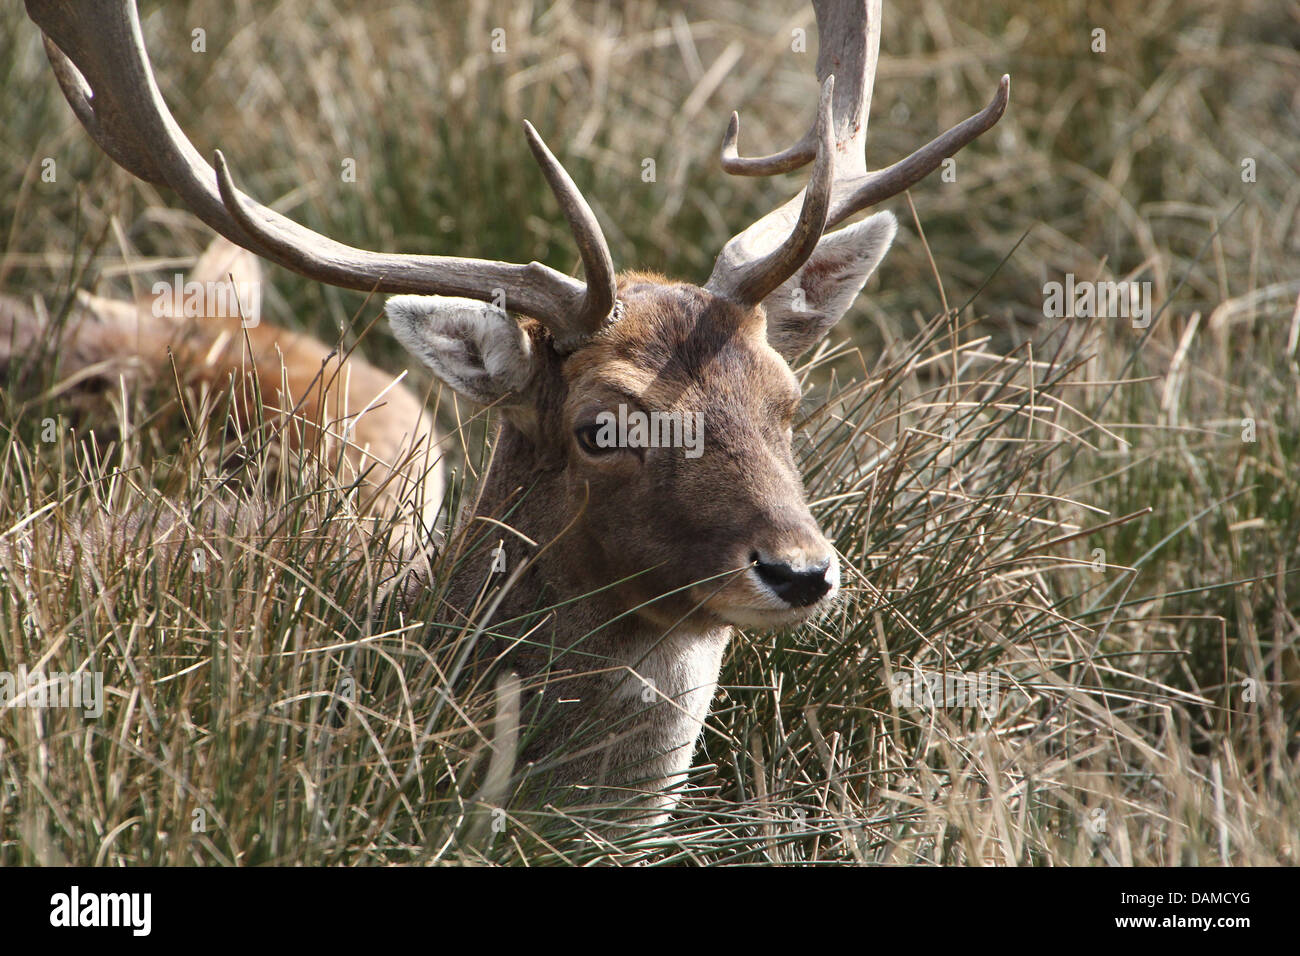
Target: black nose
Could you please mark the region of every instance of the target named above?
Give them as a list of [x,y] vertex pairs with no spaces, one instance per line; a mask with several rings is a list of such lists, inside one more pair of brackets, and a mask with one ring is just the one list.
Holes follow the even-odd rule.
[[755,552],[750,556],[760,578],[776,595],[794,607],[806,607],[817,602],[830,590],[831,584],[825,576],[830,562],[826,560],[797,571],[789,563],[765,561]]

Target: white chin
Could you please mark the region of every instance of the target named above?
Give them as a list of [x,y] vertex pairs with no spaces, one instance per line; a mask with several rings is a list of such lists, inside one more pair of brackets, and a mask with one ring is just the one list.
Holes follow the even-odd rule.
[[752,628],[773,629],[798,624],[811,618],[827,606],[827,602],[821,601],[815,604],[807,607],[762,608],[758,607],[732,607],[715,609],[714,613],[732,625]]

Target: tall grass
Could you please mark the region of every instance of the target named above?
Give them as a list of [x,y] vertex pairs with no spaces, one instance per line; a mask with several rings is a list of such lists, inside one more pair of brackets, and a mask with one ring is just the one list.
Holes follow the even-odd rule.
[[[887,9],[868,160],[882,166],[981,105],[1001,72],[1013,73],[1013,105],[995,131],[957,157],[955,182],[933,177],[897,206],[905,232],[834,341],[800,366],[809,394],[796,443],[812,501],[849,570],[845,599],[827,619],[788,632],[737,636],[680,812],[657,830],[597,828],[598,810],[529,799],[535,778],[508,759],[510,686],[475,659],[479,628],[437,620],[441,564],[414,603],[390,600],[382,538],[346,508],[347,489],[330,473],[275,468],[264,440],[282,421],[227,428],[228,399],[158,381],[88,396],[60,386],[56,345],[0,385],[0,534],[8,547],[0,590],[0,669],[102,670],[111,699],[98,721],[66,709],[0,711],[0,863],[893,862],[1031,864],[1295,863],[1300,825],[1297,785],[1297,518],[1300,145],[1295,96],[1300,22],[1267,2],[1232,3],[920,5],[915,15]],[[200,148],[223,147],[244,187],[321,231],[366,246],[576,264],[567,235],[518,133],[523,116],[537,124],[595,204],[619,262],[701,280],[721,242],[800,181],[728,181],[715,166],[725,113],[741,107],[746,151],[773,149],[797,137],[810,118],[815,40],[805,4],[469,3],[455,17],[405,2],[146,6],[146,33],[165,94]],[[64,317],[77,286],[123,296],[205,245],[208,236],[174,201],[120,172],[89,143],[62,102],[31,26],[15,6],[0,13],[1,108],[3,289],[41,297]],[[1151,280],[1157,318],[1146,331],[1120,321],[1044,320],[1042,283],[1063,274]],[[376,303],[279,273],[263,315],[351,347],[379,312]],[[924,707],[899,697],[900,680],[917,673],[996,675],[1001,697],[990,707]],[[454,514],[490,454],[483,417],[443,402]],[[117,529],[68,568],[58,550],[98,515]],[[395,370],[405,361],[379,330],[358,347]],[[790,51],[791,29],[808,28],[810,54]],[[190,51],[193,28],[207,30],[207,54]],[[1107,30],[1107,53],[1090,52],[1093,28]],[[237,475],[225,470],[235,444],[246,449]],[[1242,159],[1256,159],[1256,182],[1242,182]],[[506,54],[489,47],[495,27],[505,29]]]

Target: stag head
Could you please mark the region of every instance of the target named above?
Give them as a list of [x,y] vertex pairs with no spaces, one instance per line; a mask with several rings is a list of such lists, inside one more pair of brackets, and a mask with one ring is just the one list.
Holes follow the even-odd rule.
[[[698,625],[772,626],[800,620],[834,598],[840,580],[836,556],[809,511],[792,451],[792,428],[802,394],[788,362],[807,341],[801,333],[808,315],[788,309],[788,298],[772,293],[764,303],[742,304],[694,285],[631,272],[618,281],[621,318],[572,354],[559,357],[539,323],[519,324],[487,305],[463,299],[397,295],[387,302],[388,316],[400,340],[464,397],[499,408],[507,423],[496,460],[529,463],[511,482],[552,480],[541,505],[513,510],[508,488],[498,510],[534,540],[563,531],[569,541],[567,565],[581,587],[602,588],[617,580],[621,607],[642,607],[642,614],[663,629],[688,619]],[[887,212],[851,228],[808,263],[819,280],[805,292],[810,312],[846,305],[883,256],[895,229]],[[637,418],[670,425],[658,433],[685,437],[679,442],[602,442],[602,430],[612,422]]]
[[[770,175],[813,163],[806,189],[726,243],[704,287],[643,274],[617,276],[597,220],[573,182],[530,124],[524,134],[574,233],[586,276],[582,283],[541,265],[368,252],[323,237],[256,202],[237,188],[220,152],[209,166],[169,113],[153,77],[133,0],[26,0],[65,94],[86,130],[114,160],[146,181],[171,186],[203,220],[235,243],[313,279],[353,289],[396,293],[386,306],[395,334],[451,388],[474,402],[499,406],[506,423],[498,454],[547,479],[549,495],[531,532],[562,532],[580,548],[568,572],[598,585],[626,578],[624,601],[658,599],[642,613],[667,622],[691,615],[725,623],[771,625],[804,617],[834,597],[840,579],[835,554],[809,512],[792,453],[791,427],[801,394],[789,363],[823,336],[847,310],[895,236],[895,219],[884,212],[828,233],[861,211],[911,186],[998,120],[1007,104],[1008,78],[985,109],[888,168],[868,172],[863,151],[879,42],[880,0],[814,0],[821,42],[817,66],[822,91],[815,120],[804,139],[779,154],[748,158],[738,154],[739,119],[734,113],[723,143],[722,165],[732,175]],[[601,415],[621,407],[630,412],[686,415],[704,425],[701,448],[612,446],[593,440]],[[502,505],[519,489],[502,490]]]

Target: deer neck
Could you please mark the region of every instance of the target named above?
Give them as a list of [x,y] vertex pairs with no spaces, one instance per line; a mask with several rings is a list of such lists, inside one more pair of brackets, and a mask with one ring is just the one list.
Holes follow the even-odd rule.
[[[504,580],[514,578],[491,617],[492,626],[519,618],[519,623],[502,628],[508,635],[527,638],[510,651],[510,666],[542,688],[533,700],[546,731],[523,758],[544,761],[554,752],[556,779],[563,783],[589,783],[654,791],[653,807],[668,808],[676,798],[663,793],[685,776],[715,691],[731,627],[657,623],[629,610],[628,598],[599,577],[599,560],[568,526],[563,469],[508,423],[500,428],[494,458],[463,540],[473,552],[449,590],[449,601],[459,614],[478,605],[480,619]],[[505,574],[491,572],[498,541],[504,553]],[[505,523],[538,545],[531,545],[482,517]]]

